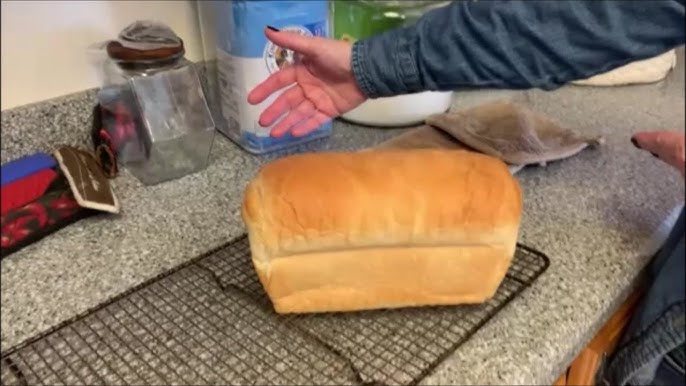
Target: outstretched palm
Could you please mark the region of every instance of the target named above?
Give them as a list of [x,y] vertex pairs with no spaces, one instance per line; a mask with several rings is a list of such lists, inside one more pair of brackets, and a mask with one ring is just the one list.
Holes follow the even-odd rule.
[[320,38],[310,38],[286,32],[278,32],[267,29],[266,34],[271,41],[280,46],[294,51],[299,59],[296,63],[273,74],[266,80],[254,88],[248,96],[248,102],[252,104],[261,103],[272,94],[284,88],[289,87],[268,107],[260,115],[259,124],[265,127],[273,125],[280,117],[284,116],[271,130],[271,136],[280,137],[290,131],[295,136],[305,135],[330,120],[356,107],[366,99],[356,82],[351,69],[351,45],[346,42]]

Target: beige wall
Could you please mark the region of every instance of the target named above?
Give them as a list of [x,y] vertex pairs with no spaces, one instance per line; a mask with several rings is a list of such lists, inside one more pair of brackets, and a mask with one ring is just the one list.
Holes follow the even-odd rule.
[[155,19],[166,23],[184,40],[188,58],[193,61],[202,59],[203,51],[199,36],[198,18],[195,3],[191,1],[1,1],[1,93],[2,110],[59,96],[99,86],[98,74],[86,53],[87,47],[93,43],[115,37],[122,28],[138,19]]

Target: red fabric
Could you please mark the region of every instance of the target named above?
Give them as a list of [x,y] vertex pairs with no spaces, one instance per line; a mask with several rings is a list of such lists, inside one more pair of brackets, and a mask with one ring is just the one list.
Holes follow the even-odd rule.
[[39,239],[49,232],[49,228],[58,228],[66,223],[68,219],[76,214],[81,208],[76,201],[70,189],[68,188],[46,194],[18,209],[13,210],[0,217],[1,228],[0,247],[4,250]]
[[45,193],[52,182],[57,178],[58,174],[52,169],[44,169],[21,179],[14,181],[2,187],[1,193],[1,214],[5,215],[8,211],[19,208],[39,198]]

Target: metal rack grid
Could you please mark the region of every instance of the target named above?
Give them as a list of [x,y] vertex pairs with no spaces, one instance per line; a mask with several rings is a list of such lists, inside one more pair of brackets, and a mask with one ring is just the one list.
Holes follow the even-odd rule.
[[3,385],[60,384],[128,384],[185,385],[238,384],[382,384],[395,385],[416,384],[521,291],[532,283],[550,265],[547,256],[519,244],[508,274],[494,297],[482,305],[450,307],[432,307],[333,314],[295,315],[280,316],[275,314],[252,269],[247,238],[242,237],[223,248],[131,290],[107,303],[22,344],[2,354],[1,379]]

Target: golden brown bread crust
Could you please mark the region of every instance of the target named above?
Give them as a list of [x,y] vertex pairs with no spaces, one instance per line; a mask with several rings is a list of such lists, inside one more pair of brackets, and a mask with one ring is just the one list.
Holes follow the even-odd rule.
[[264,166],[246,190],[242,212],[249,236],[253,261],[260,280],[278,312],[315,312],[481,302],[492,296],[507,270],[515,248],[522,211],[522,201],[520,187],[503,162],[479,153],[457,150],[389,150],[348,153],[317,153],[297,155],[279,159]]

